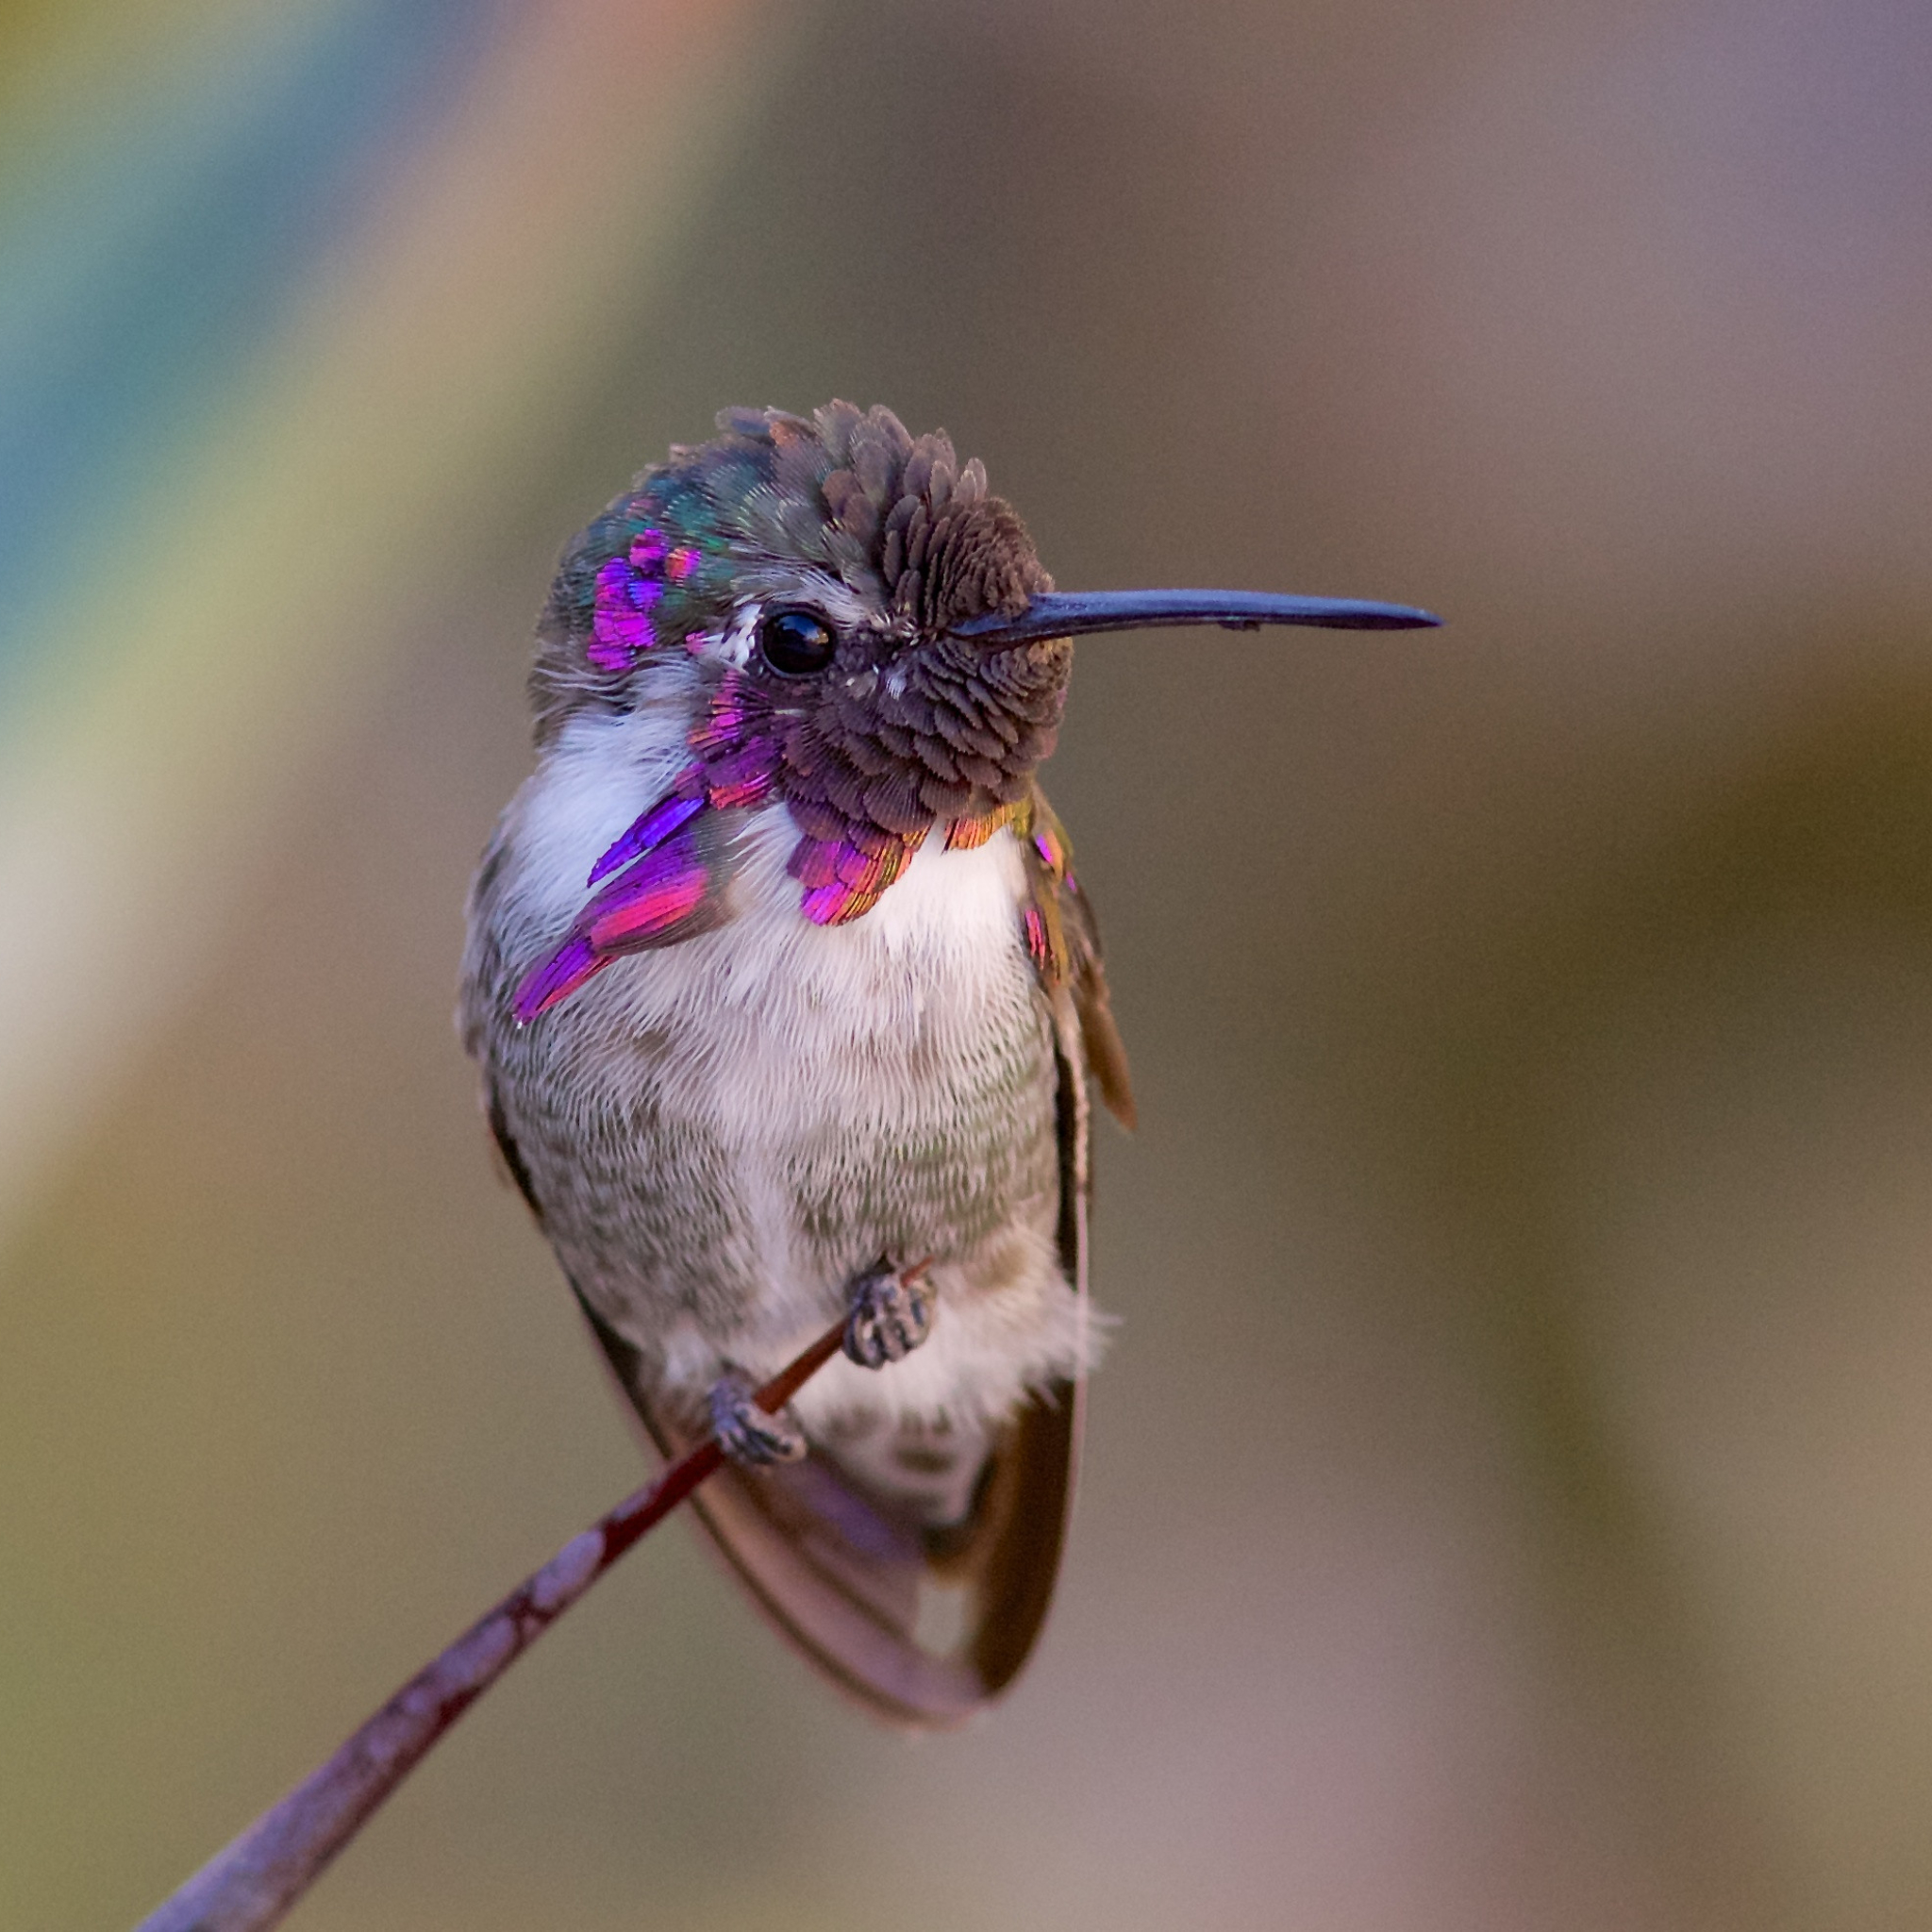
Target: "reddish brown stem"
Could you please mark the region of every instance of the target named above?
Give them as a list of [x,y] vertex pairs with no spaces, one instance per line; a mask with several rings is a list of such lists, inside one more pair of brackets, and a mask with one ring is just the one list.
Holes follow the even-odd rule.
[[[707,1440],[575,1538],[403,1687],[324,1764],[228,1845],[137,1927],[135,1932],[259,1932],[278,1922],[324,1868],[485,1690],[617,1560],[717,1469],[724,1457],[715,1440]],[[769,1413],[776,1413],[839,1349],[845,1332],[841,1321],[757,1392],[756,1401]]]

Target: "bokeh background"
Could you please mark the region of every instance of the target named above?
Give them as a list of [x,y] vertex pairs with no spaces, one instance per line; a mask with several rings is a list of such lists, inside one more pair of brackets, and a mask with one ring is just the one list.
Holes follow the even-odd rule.
[[41,0],[0,15],[0,1924],[79,1931],[137,1919],[505,1586],[632,1484],[640,1467],[547,1254],[489,1164],[448,1018],[467,871],[527,758],[521,691],[530,625],[558,546],[641,465],[732,402],[883,401],[984,457],[1065,587],[1215,582],[1424,601],[1453,619],[1433,637],[1165,635],[1084,646],[1053,789],[1105,919],[1144,1126],[1102,1144],[1095,1281],[1124,1324],[1093,1395],[1085,1491],[1055,1623],[1010,1703],[970,1735],[907,1744],[840,1707],[761,1629],[680,1527],[646,1545],[476,1710],[301,1907],[307,1932],[654,1927],[1749,1928],[1864,1932],[1932,1920],[1932,14],[1915,0]]

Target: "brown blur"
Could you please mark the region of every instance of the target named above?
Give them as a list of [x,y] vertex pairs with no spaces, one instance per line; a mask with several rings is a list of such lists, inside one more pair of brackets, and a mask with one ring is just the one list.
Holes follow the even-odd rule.
[[1083,644],[1051,789],[1103,919],[1142,1127],[1102,1141],[1094,1283],[1122,1325],[1093,1391],[1082,1503],[1054,1624],[1008,1706],[971,1735],[908,1745],[846,1712],[770,1639],[679,1526],[639,1552],[464,1724],[297,1915],[302,1928],[1171,1927],[1371,1932],[1906,1926],[1932,1918],[1932,600],[1924,522],[1932,492],[1932,16],[1892,1],[1307,6],[930,2],[831,7],[799,41],[627,334],[582,374],[545,471],[505,479],[463,575],[424,585],[412,640],[275,835],[213,973],[13,1244],[0,1408],[20,1680],[0,1687],[16,1892],[49,1927],[119,1924],[152,1905],[495,1594],[633,1483],[639,1465],[545,1249],[491,1168],[448,1018],[468,869],[527,760],[522,691],[529,627],[558,544],[669,441],[701,439],[719,405],[882,401],[985,458],[1064,589],[1215,583],[1424,602],[1451,621],[1435,635],[1167,634]]

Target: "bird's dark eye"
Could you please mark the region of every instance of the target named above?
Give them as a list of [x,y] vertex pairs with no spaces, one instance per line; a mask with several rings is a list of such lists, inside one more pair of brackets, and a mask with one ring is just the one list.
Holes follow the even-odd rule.
[[823,619],[808,610],[779,608],[761,617],[757,637],[760,654],[769,668],[786,676],[805,676],[824,671],[832,661],[839,646],[835,633]]

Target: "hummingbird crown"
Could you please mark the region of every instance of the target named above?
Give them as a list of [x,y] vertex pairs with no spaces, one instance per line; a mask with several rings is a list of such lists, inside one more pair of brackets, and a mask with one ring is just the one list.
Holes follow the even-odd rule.
[[535,680],[540,740],[585,701],[623,704],[623,680],[665,641],[683,641],[696,652],[724,631],[749,591],[768,605],[786,591],[817,594],[902,648],[920,636],[938,637],[982,616],[1014,616],[1051,583],[1016,510],[988,491],[984,467],[976,458],[962,464],[943,432],[912,438],[891,410],[833,402],[808,419],[777,409],[721,411],[718,437],[704,445],[673,447],[668,461],[646,470],[577,539],[565,555],[543,618]]

